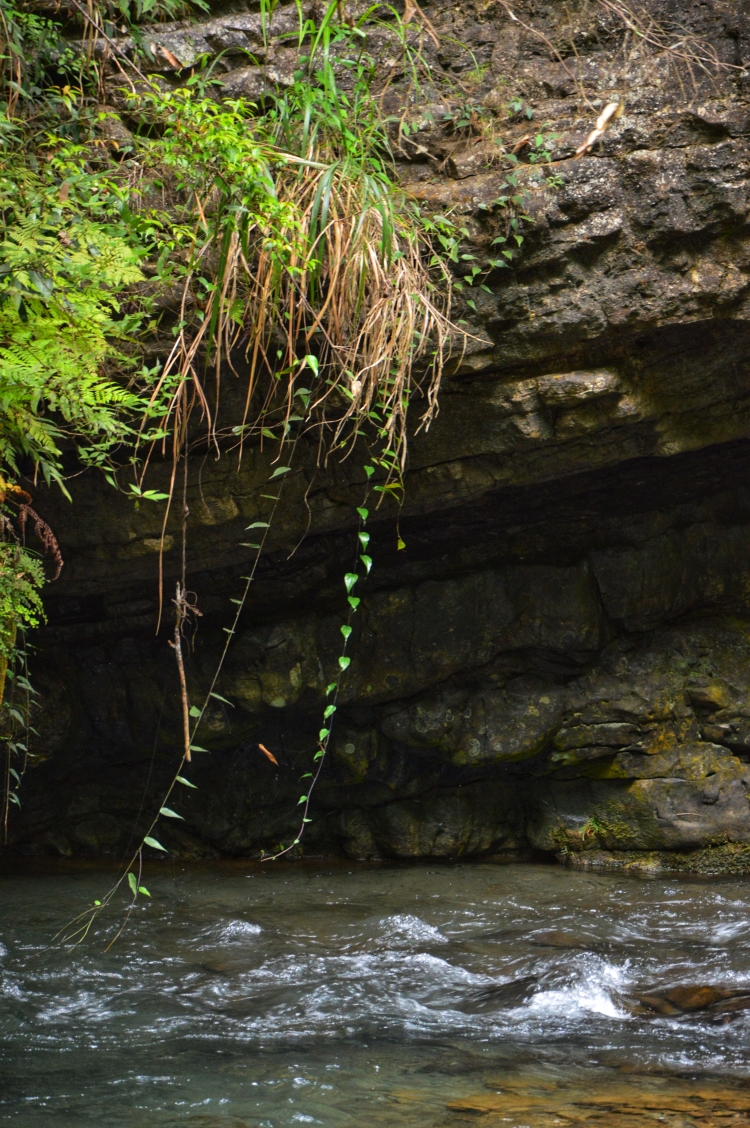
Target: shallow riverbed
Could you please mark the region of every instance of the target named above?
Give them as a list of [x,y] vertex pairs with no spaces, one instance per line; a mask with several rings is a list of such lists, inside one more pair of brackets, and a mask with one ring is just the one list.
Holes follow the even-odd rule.
[[108,874],[99,869],[34,872],[0,876],[0,1121],[35,1126],[122,1128],[186,1124],[201,1128],[379,1125],[398,1128],[479,1124],[484,1128],[582,1124],[750,1125],[750,1011],[718,1005],[684,1012],[663,1001],[672,986],[709,985],[734,993],[750,988],[750,881],[672,882],[572,872],[554,866],[471,864],[448,866],[358,867],[348,864],[173,866],[152,864],[146,880],[153,897],[139,906],[112,951],[103,950],[121,921],[110,915],[82,946],[60,950],[45,947],[56,928],[107,890]]

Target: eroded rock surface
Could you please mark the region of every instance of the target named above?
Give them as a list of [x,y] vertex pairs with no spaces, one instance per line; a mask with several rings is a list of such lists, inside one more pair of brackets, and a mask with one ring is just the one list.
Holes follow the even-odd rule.
[[[555,184],[532,192],[524,244],[511,269],[493,272],[462,309],[474,337],[445,383],[437,422],[412,439],[405,505],[398,518],[384,505],[371,520],[373,572],[363,580],[329,758],[317,791],[305,849],[371,857],[546,851],[576,863],[743,869],[750,854],[750,276],[748,179],[750,8],[734,2],[687,6],[679,18],[708,39],[731,70],[681,83],[664,62],[632,57],[616,71],[601,26],[578,42],[582,89],[543,43],[513,24],[502,7],[425,8],[447,44],[441,53],[424,44],[433,65],[474,83],[471,96],[491,114],[517,95],[556,133]],[[23,810],[12,814],[13,849],[68,854],[121,852],[147,817],[179,758],[180,720],[168,621],[157,636],[160,508],[133,506],[92,475],[73,483],[74,506],[44,495],[37,502],[59,535],[67,565],[50,596],[50,625],[39,637],[33,677],[45,700],[35,750],[44,761],[25,777]],[[191,773],[200,790],[179,796],[185,822],[165,824],[161,837],[173,852],[251,854],[294,837],[301,775],[310,769],[346,612],[342,578],[355,554],[355,515],[366,481],[355,460],[322,468],[302,441],[217,690],[231,703],[212,701]],[[208,688],[249,564],[246,527],[270,514],[271,454],[247,450],[242,460],[195,459],[189,481],[188,578],[203,614],[187,663],[195,700]],[[453,141],[430,115],[417,124],[418,145],[400,155],[401,179],[426,207],[453,207],[466,218],[478,263],[487,261],[498,221],[491,209],[505,175],[487,164],[483,138]],[[203,54],[221,56],[229,95],[257,96],[294,68],[285,40],[292,9],[279,7],[266,56],[257,13],[245,11],[153,32],[165,74]],[[617,95],[626,109],[590,156],[572,160],[600,105]],[[179,523],[166,530],[166,600],[179,568]],[[563,26],[522,4],[554,43],[564,43]],[[457,39],[472,45],[474,74],[451,45]],[[503,125],[510,146],[526,127],[512,119]],[[150,486],[164,485],[169,468],[154,466]],[[274,751],[278,769],[258,752],[259,741]],[[242,396],[228,384],[225,411]]]

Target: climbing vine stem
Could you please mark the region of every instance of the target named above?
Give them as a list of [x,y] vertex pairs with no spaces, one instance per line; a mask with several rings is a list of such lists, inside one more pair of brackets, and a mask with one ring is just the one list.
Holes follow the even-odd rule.
[[[306,828],[312,821],[310,812],[313,794],[320,778],[329,748],[342,680],[351,663],[351,658],[347,652],[349,640],[353,632],[352,619],[360,607],[361,597],[354,594],[354,589],[361,578],[369,576],[373,565],[373,559],[369,552],[370,535],[366,527],[370,512],[368,507],[371,493],[380,493],[379,505],[386,496],[392,496],[401,506],[404,491],[403,472],[403,460],[389,444],[397,410],[405,412],[408,403],[394,404],[389,395],[389,385],[386,381],[376,407],[368,414],[369,422],[375,424],[381,448],[363,467],[367,483],[362,503],[356,510],[359,520],[357,535],[357,550],[351,570],[345,573],[343,579],[348,607],[347,620],[340,627],[343,643],[333,679],[326,687],[322,725],[317,738],[317,747],[313,760],[313,770],[307,772],[300,778],[309,780],[306,793],[300,796],[297,805],[302,807],[301,820],[295,837],[290,844],[271,854],[261,854],[263,861],[273,861],[290,854],[300,845]],[[385,473],[385,481],[372,485],[372,479],[378,467]],[[404,547],[397,520],[397,542],[399,550]]]
[[[350,571],[345,574],[343,582],[347,593],[348,612],[346,622],[339,628],[344,641],[338,659],[334,679],[327,685],[325,693],[326,704],[323,713],[323,723],[317,737],[317,748],[313,760],[313,770],[305,773],[301,778],[310,780],[306,793],[299,797],[297,807],[302,806],[301,821],[295,838],[289,845],[272,854],[261,854],[263,861],[273,861],[291,853],[300,845],[306,827],[312,820],[310,816],[310,806],[313,794],[321,774],[328,750],[332,732],[342,678],[352,661],[347,652],[348,641],[353,631],[352,618],[360,606],[361,598],[353,594],[354,587],[360,577],[359,571]],[[357,535],[359,546],[364,549],[368,548],[370,536],[365,527],[369,513],[367,506],[370,491],[369,484],[362,505],[356,508],[360,523]],[[364,567],[366,576],[370,572],[373,558],[362,552],[352,567],[358,568],[360,561]],[[369,483],[373,468],[368,466],[366,470]]]
[[3,726],[0,740],[4,741],[6,752],[2,817],[2,839],[5,846],[8,841],[9,817],[11,804],[21,807],[19,793],[29,762],[32,729],[31,714],[33,699],[37,694],[29,680],[27,644],[24,632],[19,632],[12,655],[7,661],[5,676],[10,685],[10,691],[6,693],[0,707],[0,722]]
[[[250,528],[263,528],[259,541],[252,546],[256,552],[249,572],[244,578],[244,586],[230,627],[224,628],[227,636],[213,676],[200,708],[190,705],[182,658],[183,629],[187,620],[198,611],[186,590],[184,577],[176,584],[175,607],[176,618],[174,640],[169,640],[177,658],[182,694],[184,746],[181,759],[155,815],[116,879],[104,895],[63,927],[52,939],[52,943],[80,943],[87,937],[94,922],[112,902],[119,889],[127,882],[132,897],[123,922],[108,948],[122,935],[139,895],[151,897],[141,882],[144,846],[167,854],[166,847],[153,835],[161,818],[183,819],[179,813],[167,805],[177,785],[196,790],[196,785],[182,774],[191,759],[191,752],[206,750],[196,744],[196,736],[211,698],[228,703],[216,690],[229,648],[234,637],[243,611],[282,496],[284,481],[291,470],[299,436],[289,442],[288,466],[276,466],[268,481],[278,483],[278,489],[270,497],[273,503],[268,521],[251,523]],[[187,514],[185,504],[183,510],[183,536]],[[187,705],[188,720],[186,724],[184,710]],[[189,725],[192,717],[195,722],[191,730]]]

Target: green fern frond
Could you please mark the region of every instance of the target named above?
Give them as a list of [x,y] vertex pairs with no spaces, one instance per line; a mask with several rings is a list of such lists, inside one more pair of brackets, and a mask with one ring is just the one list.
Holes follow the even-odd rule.
[[133,362],[121,351],[137,324],[137,318],[121,316],[118,298],[123,291],[144,279],[139,265],[142,253],[124,229],[102,210],[96,195],[83,202],[71,195],[61,204],[58,179],[46,170],[35,175],[19,160],[0,173],[0,218],[6,219],[0,238],[0,459],[13,469],[20,454],[41,463],[46,478],[59,478],[60,441],[63,431],[81,443],[110,445],[123,440],[130,433],[127,414],[143,407],[140,397],[123,385],[103,375],[104,370],[128,372]]

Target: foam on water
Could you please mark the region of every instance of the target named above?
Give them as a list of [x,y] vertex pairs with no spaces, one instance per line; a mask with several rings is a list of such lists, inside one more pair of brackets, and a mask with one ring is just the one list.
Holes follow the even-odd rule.
[[553,1021],[558,1016],[569,1022],[594,1014],[620,1020],[628,1019],[629,1013],[616,1002],[617,995],[630,986],[625,966],[617,966],[601,958],[587,954],[575,960],[570,975],[570,982],[564,986],[540,990],[528,1004],[529,1011],[537,1018],[544,1017]]
[[6,878],[0,888],[0,933],[5,952],[0,990],[0,1046],[11,1082],[0,1094],[0,1118],[31,1128],[168,1128],[182,1126],[187,1109],[202,1109],[217,1128],[234,1122],[278,1127],[309,1122],[344,1128],[361,1123],[386,1128],[418,1128],[443,1121],[446,1101],[483,1078],[534,1060],[538,1069],[576,1070],[609,1058],[632,1069],[707,1069],[750,1077],[749,1016],[739,1015],[729,1027],[710,1023],[702,1012],[674,1019],[640,1014],[631,1007],[639,992],[683,983],[745,986],[750,980],[747,945],[750,885],[723,883],[685,887],[530,866],[359,869],[349,864],[341,870],[289,867],[244,874],[235,869],[155,871],[147,879],[152,896],[110,952],[103,951],[122,921],[112,918],[80,948],[44,951],[44,944],[60,924],[101,891],[97,875]]
[[378,941],[379,945],[391,947],[410,947],[448,943],[448,939],[435,927],[425,922],[417,916],[410,914],[397,914],[386,919],[381,922],[382,934]]
[[213,926],[202,931],[197,938],[198,946],[203,949],[212,949],[233,944],[240,944],[259,936],[263,931],[260,925],[243,920],[232,920],[223,924]]

